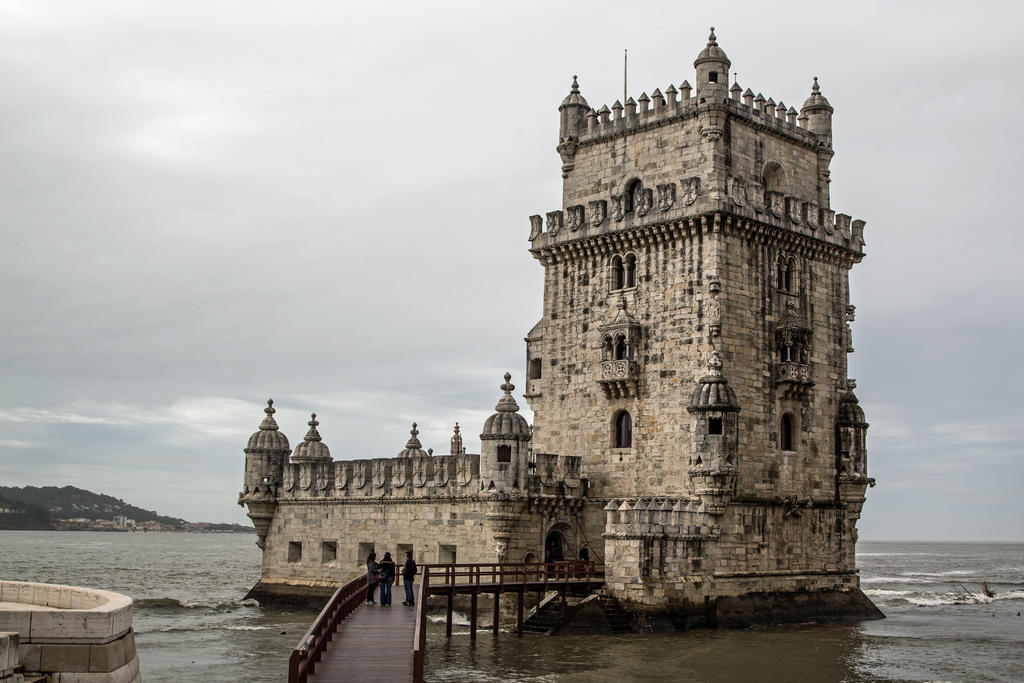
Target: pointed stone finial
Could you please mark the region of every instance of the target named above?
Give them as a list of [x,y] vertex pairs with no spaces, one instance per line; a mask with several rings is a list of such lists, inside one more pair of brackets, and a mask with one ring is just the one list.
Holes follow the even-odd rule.
[[515,388],[515,385],[511,383],[511,374],[507,371],[504,376],[505,381],[500,387],[504,393],[495,406],[495,410],[499,412],[517,412],[519,407],[511,393]]
[[459,424],[456,421],[454,428],[454,432],[450,442],[450,455],[460,455],[464,453],[463,441],[461,436]]
[[304,438],[304,441],[311,442],[319,442],[323,440],[316,427],[320,424],[316,418],[316,412],[311,413],[311,420],[307,424],[310,428]]
[[820,93],[820,89],[817,76],[813,76],[812,94],[818,94]]
[[576,75],[573,75],[573,78],[571,88],[571,94],[579,94],[580,92]]
[[422,446],[417,437],[419,433],[417,429],[417,423],[413,421],[410,433],[410,438],[407,442],[406,446],[406,450],[421,450]]
[[714,31],[713,25],[710,29],[710,32],[708,40],[708,47],[713,47],[717,46],[717,40]]
[[265,416],[259,426],[259,430],[267,430],[274,431],[280,429],[274,417],[276,410],[273,406],[273,399],[267,399],[267,406],[264,410]]

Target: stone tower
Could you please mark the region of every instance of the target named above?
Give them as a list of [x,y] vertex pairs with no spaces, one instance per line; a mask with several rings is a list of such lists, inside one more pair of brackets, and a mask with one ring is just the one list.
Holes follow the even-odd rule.
[[264,418],[260,424],[258,430],[251,435],[244,450],[245,461],[244,489],[239,496],[239,504],[247,506],[248,512],[247,516],[253,521],[258,537],[257,543],[261,549],[264,548],[270,524],[276,510],[276,500],[282,481],[283,466],[288,460],[291,451],[287,437],[280,430],[274,417],[275,411],[272,399],[268,399]]
[[562,161],[562,207],[531,219],[531,252],[544,268],[544,315],[527,336],[527,399],[534,412],[533,451],[580,455],[592,496],[606,501],[605,558],[609,585],[620,597],[649,605],[688,604],[753,592],[855,591],[861,603],[854,566],[855,525],[867,485],[864,446],[866,424],[847,378],[850,310],[848,272],[863,256],[863,222],[832,211],[829,196],[833,109],[815,80],[800,112],[728,81],[731,62],[712,31],[695,61],[696,89],[687,82],[596,109],[589,107],[574,76],[569,96],[561,103],[558,151]]

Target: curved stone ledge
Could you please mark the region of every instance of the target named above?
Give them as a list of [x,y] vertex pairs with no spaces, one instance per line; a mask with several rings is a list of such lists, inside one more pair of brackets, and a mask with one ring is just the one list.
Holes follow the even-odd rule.
[[26,672],[50,674],[50,681],[69,683],[132,683],[140,680],[139,665],[132,628],[132,598],[110,591],[61,585],[8,581],[0,581],[0,631],[13,631],[19,634],[19,659]]

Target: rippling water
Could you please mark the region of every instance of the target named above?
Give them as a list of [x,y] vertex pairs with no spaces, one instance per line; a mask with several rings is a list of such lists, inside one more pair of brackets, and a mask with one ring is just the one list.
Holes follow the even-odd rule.
[[[733,631],[697,630],[685,633],[598,637],[482,636],[471,644],[464,625],[449,642],[441,624],[432,625],[428,650],[428,679],[436,681],[696,681],[712,683],[731,681],[1024,681],[1024,559],[1024,544],[860,543],[858,547],[863,589],[890,618],[856,624],[815,624]],[[313,618],[310,612],[267,610],[241,598],[258,577],[260,557],[251,534],[110,533],[0,531],[0,578],[74,584],[116,590],[134,597],[137,641],[145,683],[197,680],[212,683],[242,681],[284,681],[288,654]],[[992,599],[981,596],[981,583],[987,581],[996,594]]]

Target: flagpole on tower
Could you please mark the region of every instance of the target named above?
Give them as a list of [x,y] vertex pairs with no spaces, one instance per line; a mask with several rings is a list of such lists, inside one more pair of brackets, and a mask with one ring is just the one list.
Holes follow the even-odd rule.
[[624,71],[623,76],[624,86],[623,99],[622,101],[624,106],[628,98],[627,91],[627,77],[628,55],[628,49],[624,49]]

